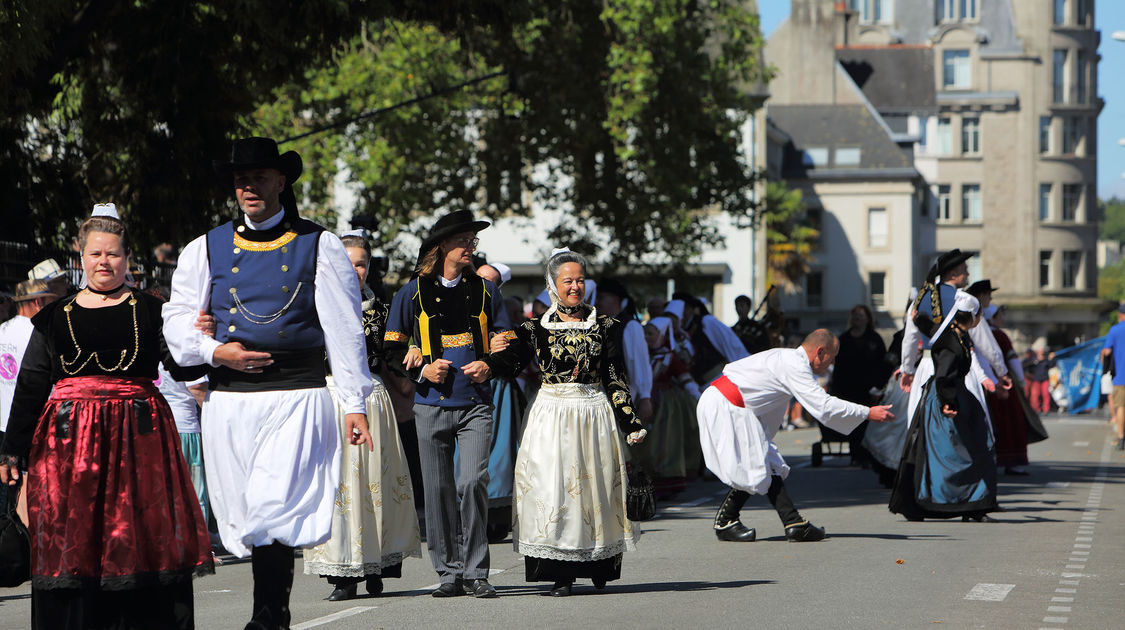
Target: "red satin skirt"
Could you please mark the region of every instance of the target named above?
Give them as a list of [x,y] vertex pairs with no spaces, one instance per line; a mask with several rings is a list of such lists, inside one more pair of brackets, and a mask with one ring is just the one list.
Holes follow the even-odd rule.
[[208,532],[181,450],[176,426],[169,407],[150,379],[93,376],[63,379],[56,384],[37,425],[30,452],[28,482],[29,529],[32,543],[32,586],[39,589],[82,588],[117,590],[178,583],[213,571]]

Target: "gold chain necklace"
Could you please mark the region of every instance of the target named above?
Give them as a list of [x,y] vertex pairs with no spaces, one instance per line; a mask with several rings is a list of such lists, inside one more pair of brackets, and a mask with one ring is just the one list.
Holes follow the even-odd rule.
[[77,352],[74,358],[68,362],[60,353],[60,363],[63,371],[69,375],[75,375],[82,371],[92,358],[99,369],[105,372],[124,371],[128,370],[135,361],[139,353],[139,330],[136,309],[137,301],[136,296],[131,294],[128,302],[132,309],[134,340],[134,347],[131,359],[126,364],[125,359],[128,355],[128,350],[122,350],[117,366],[109,368],[102,365],[96,351],[90,353],[85,360],[76,369],[70,369],[81,358],[82,349],[76,337],[71,320],[71,313],[74,304],[79,294],[77,294],[63,308],[72,342]]

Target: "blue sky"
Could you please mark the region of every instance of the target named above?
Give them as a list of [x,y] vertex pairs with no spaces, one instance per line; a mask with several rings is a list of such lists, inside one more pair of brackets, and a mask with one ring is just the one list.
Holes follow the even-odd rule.
[[[1113,31],[1125,31],[1125,3],[1121,0],[1095,0],[1095,25],[1101,32],[1098,90],[1105,103],[1098,120],[1098,194],[1102,199],[1114,196],[1125,198],[1125,179],[1121,178],[1125,170],[1125,147],[1118,143],[1119,139],[1125,138],[1125,82],[1112,76],[1115,69],[1125,68],[1125,42],[1111,38]],[[789,14],[790,0],[758,0],[763,33],[768,37]]]

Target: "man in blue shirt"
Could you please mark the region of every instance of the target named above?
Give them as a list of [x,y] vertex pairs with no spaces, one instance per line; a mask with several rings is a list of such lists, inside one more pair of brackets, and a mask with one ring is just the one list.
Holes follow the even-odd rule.
[[1111,399],[1114,416],[1113,420],[1117,437],[1116,450],[1125,450],[1125,304],[1121,304],[1118,308],[1118,323],[1113,326],[1107,334],[1105,344],[1102,351],[1103,356],[1112,356],[1115,369]]
[[[489,339],[494,333],[514,337],[499,288],[475,274],[470,258],[477,242],[476,233],[490,225],[485,221],[474,221],[470,210],[452,212],[438,220],[421,246],[415,278],[394,295],[384,338],[389,366],[401,366],[411,341],[422,352],[423,364],[407,371],[416,383],[415,412],[425,500],[426,534],[432,563],[440,578],[440,586],[431,595],[441,598],[465,594],[486,598],[498,595],[488,581],[489,561],[487,530],[489,463],[492,428],[492,393],[488,381],[494,374],[488,357]],[[459,471],[454,471],[454,446],[458,452]]]

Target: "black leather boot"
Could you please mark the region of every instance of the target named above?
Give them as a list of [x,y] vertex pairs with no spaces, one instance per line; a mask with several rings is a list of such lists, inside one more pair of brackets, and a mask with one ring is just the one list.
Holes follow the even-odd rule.
[[714,526],[716,536],[720,541],[741,542],[753,542],[756,538],[756,531],[752,528],[748,528],[741,523],[739,519],[740,510],[750,496],[748,492],[731,489],[720,506],[716,515]]
[[246,627],[247,629],[288,630],[290,623],[289,599],[294,575],[294,549],[276,542],[271,545],[252,547],[252,570],[254,581],[254,599],[252,620]]

